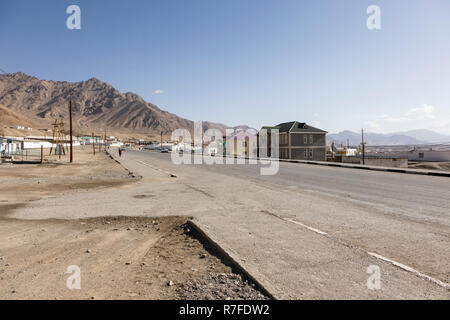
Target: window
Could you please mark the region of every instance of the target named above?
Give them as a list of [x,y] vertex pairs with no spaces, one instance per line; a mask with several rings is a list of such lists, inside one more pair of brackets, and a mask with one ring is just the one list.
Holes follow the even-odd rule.
[[310,135],[309,138],[309,143],[312,144],[313,144],[313,135]]
[[312,158],[313,158],[313,150],[310,149],[309,152],[309,157]]
[[303,140],[304,144],[307,144],[307,135],[303,135]]
[[308,156],[307,150],[305,148],[304,153],[304,158],[306,159]]

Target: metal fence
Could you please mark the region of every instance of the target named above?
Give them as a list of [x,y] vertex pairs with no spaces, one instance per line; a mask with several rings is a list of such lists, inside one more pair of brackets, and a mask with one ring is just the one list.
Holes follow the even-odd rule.
[[3,150],[1,154],[2,162],[23,163],[42,163],[44,158],[43,147],[38,149],[17,149],[13,151]]

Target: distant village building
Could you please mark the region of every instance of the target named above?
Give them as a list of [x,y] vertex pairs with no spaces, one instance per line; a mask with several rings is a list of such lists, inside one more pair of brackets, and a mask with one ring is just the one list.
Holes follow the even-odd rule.
[[0,154],[4,156],[5,155],[10,155],[20,153],[20,152],[23,148],[23,141],[16,138],[8,137],[0,137]]
[[81,144],[81,145],[94,144],[92,143],[99,144],[103,144],[104,142],[104,141],[101,137],[97,136],[91,137],[93,136],[83,136],[78,138]]
[[[313,127],[303,122],[294,121],[279,124],[279,125],[271,127],[267,126],[262,127],[262,129],[266,129],[268,134],[267,145],[267,156],[271,156],[271,129],[279,129],[279,158],[282,159],[303,160],[326,161],[326,131]],[[260,148],[265,148],[265,146],[260,146]]]
[[255,158],[257,155],[257,131],[253,129],[243,130],[236,130],[231,134],[224,138],[224,153],[229,156],[242,157],[248,157]]

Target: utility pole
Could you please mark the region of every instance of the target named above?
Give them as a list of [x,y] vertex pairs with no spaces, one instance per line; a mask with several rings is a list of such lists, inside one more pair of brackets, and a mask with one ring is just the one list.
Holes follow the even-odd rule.
[[92,138],[93,152],[94,157],[95,155],[95,141],[94,132],[92,132]]
[[334,146],[335,146],[334,140],[331,145],[331,149],[332,159],[336,158],[335,157],[334,148],[335,150]]
[[364,131],[363,129],[361,130],[362,134],[362,160],[364,166],[365,163],[365,148],[364,135]]
[[105,126],[104,139],[104,143],[105,153],[107,148],[106,143],[106,128]]
[[72,123],[72,101],[70,101],[69,104],[69,110],[70,128],[70,163],[73,163],[73,140]]
[[162,151],[163,136],[163,131],[161,131],[160,140],[160,151]]

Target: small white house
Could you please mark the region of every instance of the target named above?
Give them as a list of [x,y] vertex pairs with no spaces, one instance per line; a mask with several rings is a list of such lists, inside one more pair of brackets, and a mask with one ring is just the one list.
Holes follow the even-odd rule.
[[0,137],[0,154],[3,155],[9,155],[14,154],[20,152],[21,149],[22,151],[22,141],[12,138]]

